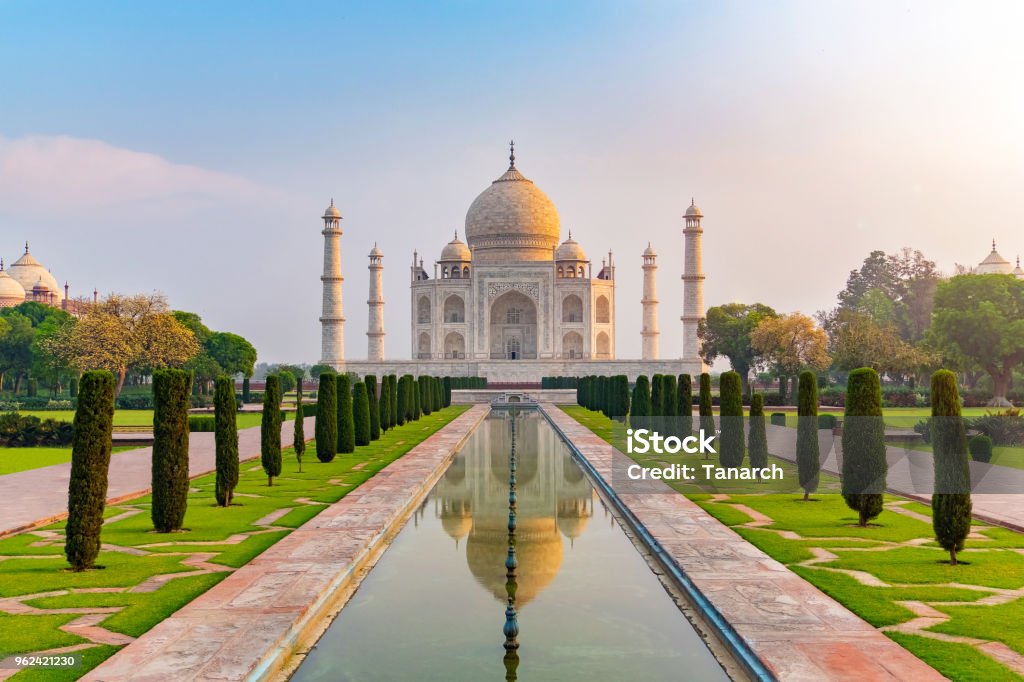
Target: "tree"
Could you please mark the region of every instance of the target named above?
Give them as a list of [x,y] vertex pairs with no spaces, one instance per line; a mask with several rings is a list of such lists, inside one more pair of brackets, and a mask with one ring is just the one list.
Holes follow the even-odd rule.
[[677,412],[678,389],[675,375],[662,375],[662,415],[669,418],[668,423],[674,423],[675,420],[671,418],[676,416]]
[[817,379],[812,371],[802,371],[799,377],[798,406],[797,461],[799,482],[804,491],[804,501],[810,500],[809,495],[818,489],[820,471],[820,455],[818,439],[818,426],[817,422],[818,408]]
[[859,514],[859,525],[864,528],[869,521],[881,514],[886,483],[887,465],[881,399],[881,385],[878,373],[870,368],[859,368],[849,373],[847,388],[842,439],[842,493],[847,505]]
[[777,313],[771,307],[758,303],[748,305],[737,302],[709,308],[705,320],[701,320],[698,325],[698,336],[701,341],[700,355],[706,363],[711,364],[720,356],[728,358],[732,369],[740,375],[744,394],[748,391],[747,381],[750,370],[756,366],[759,360],[759,353],[752,344],[751,335],[763,319],[776,317]]
[[611,394],[612,392],[612,405],[611,409],[613,418],[625,422],[629,411],[630,403],[629,381],[627,375],[617,375],[612,378]]
[[691,435],[693,431],[693,398],[692,379],[689,374],[679,374],[677,380],[677,404],[676,413],[679,417],[679,437],[685,437]]
[[[701,373],[699,380],[699,418],[700,430],[706,435],[716,433],[716,429],[713,414],[713,405],[711,381],[711,376],[707,373]],[[708,458],[707,452],[704,459]]]
[[646,375],[639,375],[635,383],[632,395],[630,413],[630,426],[635,429],[642,428],[648,428],[650,421],[651,404],[650,383]]
[[356,446],[364,446],[370,444],[370,426],[369,403],[365,382],[356,381],[352,401],[353,425],[354,442]]
[[114,376],[102,370],[85,373],[81,380],[81,392],[75,414],[68,502],[68,515],[65,534],[65,554],[74,571],[81,571],[93,568],[101,546],[101,531],[108,484],[108,474],[111,450],[114,403]]
[[397,406],[398,410],[396,414],[396,423],[400,426],[404,424],[409,413],[409,398],[408,394],[409,386],[404,375],[397,383]]
[[237,425],[237,406],[235,396],[233,379],[225,375],[216,378],[214,403],[215,409],[215,448],[216,470],[215,496],[218,506],[227,507],[232,503],[233,493],[239,479],[239,455]]
[[399,401],[397,376],[392,374],[387,377],[390,383],[390,389],[391,409],[390,411],[391,419],[389,427],[393,427],[397,425],[400,425],[404,422],[399,420],[400,410],[399,405],[401,404]]
[[282,470],[281,447],[281,426],[282,422],[280,377],[274,373],[266,377],[265,382],[263,410],[261,426],[261,462],[268,479],[268,486],[273,486],[273,478],[280,475]]
[[249,403],[251,398],[250,383],[250,377],[244,377],[242,387],[242,403]]
[[420,405],[422,414],[427,415],[431,414],[432,401],[431,392],[429,385],[430,377],[423,375],[418,378],[417,393],[420,398]]
[[377,391],[377,384],[375,375],[368,375],[364,377],[367,393],[369,408],[370,430],[370,441],[379,440],[381,433],[380,403]]
[[663,394],[664,384],[662,381],[662,374],[654,374],[651,379],[651,416],[659,417],[664,415],[664,403]]
[[304,421],[303,390],[302,379],[298,377],[296,389],[296,409],[295,422],[293,434],[293,449],[296,455],[300,474],[302,471],[302,457],[306,449],[304,429]]
[[355,452],[355,427],[353,413],[352,391],[350,377],[346,374],[338,374],[337,379],[337,419],[338,423],[337,452],[344,454]]
[[312,366],[309,372],[310,376],[314,379],[319,379],[320,376],[326,373],[333,373],[334,371],[330,365],[320,363]]
[[384,431],[393,427],[393,421],[391,409],[391,383],[388,376],[386,375],[382,377],[379,405],[380,414],[379,418],[381,430]]
[[411,420],[419,420],[422,412],[421,407],[421,400],[419,388],[419,384],[414,377],[410,375],[409,378],[409,385],[410,383],[408,394],[410,396],[411,404]]
[[206,351],[229,375],[240,374],[249,379],[254,373],[254,367],[257,357],[257,351],[249,341],[239,335],[228,332],[216,332],[212,332],[205,345]]
[[765,417],[763,406],[763,394],[755,393],[751,398],[750,417],[748,439],[748,449],[751,468],[762,469],[768,465],[768,452]]
[[960,399],[955,374],[947,369],[933,373],[931,384],[932,417],[930,425],[931,429],[935,488],[931,499],[933,528],[937,541],[950,555],[950,564],[957,565],[957,552],[963,549],[965,541],[971,529],[972,505],[970,490],[970,473],[967,455],[967,445],[965,425],[961,417]]
[[190,373],[179,369],[163,369],[153,372],[153,389],[154,411],[153,419],[154,439],[152,450],[152,494],[151,517],[155,530],[159,532],[173,532],[181,529],[186,511],[189,485],[189,432],[188,413],[190,402],[192,378]]
[[279,378],[282,395],[289,393],[295,388],[300,377],[304,376],[304,369],[293,365],[279,365],[275,368],[274,372]]
[[928,367],[938,364],[941,359],[937,354],[924,348],[916,347],[900,338],[894,325],[881,325],[868,314],[852,311],[840,311],[826,321],[834,367],[847,371],[860,367],[870,367],[881,373],[903,376],[912,375]]
[[32,324],[32,319],[15,309],[7,309],[0,313],[5,333],[0,334],[0,377],[9,375],[14,377],[14,392],[19,393],[22,379],[28,374],[32,365],[32,356],[31,349],[35,334]]
[[780,378],[792,376],[804,369],[810,368],[824,370],[832,363],[827,351],[828,337],[824,330],[818,327],[812,318],[798,313],[777,317],[771,317],[761,320],[751,334],[751,344],[758,354],[775,367]]
[[742,395],[742,383],[740,375],[734,371],[724,372],[720,377],[720,435],[718,439],[718,446],[719,462],[722,467],[737,468],[741,466],[745,455]]
[[1024,363],[1024,281],[1010,275],[961,275],[942,282],[936,291],[931,337],[936,346],[942,349],[955,363],[976,365],[989,374],[993,383],[993,396],[989,406],[1011,406],[1007,398],[1014,368]]
[[315,419],[315,434],[317,458],[324,463],[332,461],[337,453],[337,376],[332,372],[320,374],[317,396],[317,413]]

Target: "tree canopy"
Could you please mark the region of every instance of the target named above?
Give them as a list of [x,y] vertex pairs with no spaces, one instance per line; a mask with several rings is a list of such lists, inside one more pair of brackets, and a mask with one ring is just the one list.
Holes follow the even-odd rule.
[[706,319],[699,322],[698,335],[701,341],[701,356],[706,363],[712,364],[717,357],[722,356],[728,358],[733,370],[740,374],[743,384],[743,391],[747,390],[747,378],[750,371],[758,362],[760,355],[751,342],[751,335],[761,321],[767,318],[774,318],[778,315],[771,307],[758,303],[752,304],[731,303],[720,306],[716,306],[708,309]]
[[832,360],[827,351],[828,339],[826,332],[815,324],[813,319],[800,313],[793,313],[788,315],[762,319],[751,334],[751,343],[753,350],[774,367],[781,376],[791,376],[805,369],[824,370],[830,366]]

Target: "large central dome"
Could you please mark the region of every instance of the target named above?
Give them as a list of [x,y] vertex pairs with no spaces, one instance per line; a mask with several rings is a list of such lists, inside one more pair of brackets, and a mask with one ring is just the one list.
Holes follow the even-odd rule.
[[465,234],[469,246],[473,251],[473,261],[486,263],[551,260],[560,235],[560,222],[557,210],[549,197],[514,167],[514,153],[508,170],[477,197],[468,210],[465,225]]

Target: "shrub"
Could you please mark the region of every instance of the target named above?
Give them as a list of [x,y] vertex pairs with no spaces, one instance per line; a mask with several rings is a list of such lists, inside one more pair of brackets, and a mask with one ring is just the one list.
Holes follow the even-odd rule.
[[49,419],[43,420],[33,415],[21,415],[16,412],[11,412],[0,415],[0,446],[7,447],[66,446],[73,443],[74,428],[71,423]]
[[611,378],[612,383],[611,387],[614,417],[620,418],[624,422],[629,411],[630,403],[629,381],[627,375],[617,375]]
[[799,482],[804,491],[804,500],[808,500],[810,494],[816,491],[819,483],[820,463],[817,416],[818,409],[817,396],[817,379],[813,372],[805,371],[799,374],[798,392],[797,459]]
[[215,432],[215,419],[213,416],[203,415],[190,415],[188,419],[189,427],[189,432]]
[[662,380],[663,374],[654,374],[651,378],[651,416],[658,417],[664,415],[664,406],[663,391],[665,387]]
[[1024,444],[1024,417],[1019,409],[1008,409],[1003,411],[993,412],[987,412],[985,416],[975,418],[968,421],[968,427],[990,437],[995,445],[1017,445]]
[[242,387],[242,402],[246,404],[250,402],[251,397],[250,382],[250,377],[244,377]]
[[748,446],[750,466],[754,468],[763,468],[767,466],[768,458],[767,440],[764,409],[764,396],[758,392],[751,397],[750,420],[748,439]]
[[408,394],[409,388],[409,382],[404,374],[401,379],[397,381],[396,403],[397,402],[396,422],[399,426],[404,424],[410,416],[410,398]]
[[187,497],[189,485],[189,446],[188,413],[192,379],[191,373],[178,369],[161,369],[153,373],[154,414],[153,418],[154,438],[152,449],[152,493],[151,518],[155,529],[159,532],[171,532],[181,529],[187,507]]
[[370,374],[364,377],[369,408],[370,434],[370,441],[379,440],[381,433],[380,405],[377,390],[377,383],[375,375]]
[[429,415],[432,411],[432,392],[429,386],[430,377],[424,375],[419,377],[417,383],[417,394],[420,399],[420,407],[423,415]]
[[630,424],[634,429],[641,428],[647,428],[650,422],[648,418],[650,416],[651,404],[650,386],[648,378],[644,375],[639,375],[634,386],[631,400],[630,413]]
[[[396,374],[392,374],[387,377],[390,383],[390,396],[391,402],[390,421],[389,428],[402,424],[404,420],[399,422],[399,416],[400,412],[399,407],[398,382]],[[402,409],[404,410],[404,405]]]
[[443,406],[446,407],[450,406],[451,402],[451,392],[452,388],[451,381],[451,377],[445,376],[443,379],[443,383],[442,387],[443,391]]
[[79,378],[72,378],[69,383],[69,395],[72,399],[78,397],[79,389]]
[[354,443],[358,446],[367,446],[370,442],[370,425],[369,402],[365,383],[361,381],[357,381],[354,388],[354,392],[352,400],[353,425]]
[[107,492],[113,421],[115,380],[112,373],[105,371],[89,371],[82,376],[81,395],[74,419],[74,432],[68,498],[68,515],[65,534],[65,555],[75,572],[92,568],[100,550],[104,508]]
[[937,541],[950,555],[950,564],[957,565],[957,552],[962,550],[971,526],[971,515],[970,476],[967,458],[966,434],[961,414],[960,403],[955,374],[947,370],[939,370],[933,374],[931,384],[932,415],[935,419],[933,439],[933,456],[935,487],[932,497],[932,522]]
[[[770,415],[770,424],[774,426],[786,426],[786,413],[776,412]],[[769,394],[770,396],[775,394]]]
[[679,437],[685,437],[691,434],[693,430],[693,419],[692,415],[693,407],[692,377],[688,374],[680,374],[677,379],[677,390],[676,413],[679,417]]
[[[115,404],[117,409],[155,409],[154,395],[135,395],[121,395],[116,398]],[[154,378],[154,392],[155,390],[155,376]]]
[[720,380],[721,408],[720,406],[721,424],[718,445],[719,462],[722,467],[736,468],[742,465],[745,453],[743,426],[742,384],[740,375],[734,371],[722,373]]
[[843,463],[842,492],[847,505],[859,514],[859,525],[863,527],[881,513],[886,482],[887,465],[882,414],[880,382],[878,373],[870,368],[860,368],[849,373],[847,387],[844,426],[842,438]]
[[320,374],[319,381],[315,428],[316,452],[318,460],[325,463],[333,460],[337,452],[337,375],[332,372]]
[[268,486],[272,486],[273,477],[280,475],[282,469],[281,452],[281,430],[282,416],[280,408],[281,397],[279,376],[275,374],[266,377],[261,428],[261,462],[264,470],[268,477]]
[[987,463],[990,462],[993,454],[993,442],[991,438],[985,435],[980,434],[971,438],[969,442],[969,449],[971,457],[975,461]]
[[818,430],[834,430],[839,420],[834,414],[822,414],[817,416],[817,426]]
[[296,455],[299,472],[302,472],[302,457],[306,449],[304,429],[304,423],[305,411],[303,403],[303,379],[300,377],[296,377],[296,403],[297,407],[295,415],[295,422],[293,432],[293,449]]
[[407,420],[414,420],[418,421],[422,413],[419,386],[419,382],[410,374],[408,380],[409,383],[408,394],[410,398],[410,413]]
[[353,413],[352,391],[350,379],[347,374],[337,374],[337,453],[353,453],[355,449],[355,427]]
[[33,378],[29,378],[27,384],[27,394],[29,398],[37,397],[38,393],[38,383],[37,379]]
[[678,390],[675,375],[662,375],[662,415],[666,417],[674,417],[677,413]]

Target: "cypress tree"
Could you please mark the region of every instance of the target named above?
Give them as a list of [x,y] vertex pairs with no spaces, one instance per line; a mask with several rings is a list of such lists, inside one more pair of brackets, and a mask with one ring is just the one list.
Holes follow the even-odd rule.
[[693,410],[692,379],[689,374],[679,374],[677,381],[677,406],[676,413],[679,417],[679,437],[685,437],[691,435],[693,431],[693,419],[692,414]]
[[420,384],[414,377],[410,376],[410,394],[412,401],[412,420],[419,420],[422,413],[422,405],[420,391]]
[[440,377],[433,377],[431,382],[433,387],[435,407],[435,411],[445,408],[444,401],[443,388]]
[[332,372],[324,372],[319,378],[317,409],[315,424],[316,453],[319,460],[325,463],[333,460],[337,451],[337,375]]
[[379,398],[377,394],[377,384],[375,375],[368,375],[364,377],[369,407],[370,433],[370,441],[379,440],[381,433],[381,427]]
[[842,492],[847,505],[859,514],[859,525],[863,527],[882,512],[887,468],[882,412],[880,379],[877,372],[870,368],[861,368],[851,371],[848,378],[842,439],[843,462]]
[[69,394],[72,399],[78,397],[79,389],[79,378],[71,378],[69,385]]
[[72,453],[68,498],[68,516],[66,526],[65,555],[75,572],[93,568],[101,545],[101,531],[108,484],[108,475],[111,450],[114,403],[114,377],[109,371],[88,371],[81,378],[81,390],[74,418]]
[[630,409],[630,426],[635,429],[644,428],[649,428],[651,404],[650,382],[646,375],[639,375],[634,386]]
[[446,375],[443,379],[443,403],[444,407],[450,406],[451,402],[451,377]]
[[[713,405],[711,385],[711,377],[709,373],[701,373],[699,381],[699,428],[706,434],[714,434],[716,429],[713,414]],[[705,454],[705,460],[709,456]]]
[[353,404],[351,382],[348,374],[338,374],[337,379],[337,419],[338,423],[337,430],[337,452],[345,454],[355,452],[355,428],[353,412]]
[[379,419],[382,432],[392,427],[391,406],[391,383],[386,375],[382,377],[379,404],[380,414]]
[[296,455],[300,474],[302,471],[302,457],[306,449],[304,429],[303,388],[303,380],[301,376],[296,378],[296,402],[297,406],[293,436],[293,449]]
[[675,375],[662,375],[662,396],[663,416],[667,418],[665,422],[668,426],[668,432],[674,433],[675,420],[677,405],[678,393]]
[[754,393],[751,398],[750,417],[750,423],[748,437],[748,446],[750,466],[758,469],[766,467],[768,463],[768,455],[765,416],[763,406],[763,395],[759,393]]
[[804,371],[799,374],[798,395],[798,416],[797,459],[799,482],[804,491],[804,501],[809,500],[809,495],[816,491],[819,483],[820,459],[817,418],[818,410],[817,377],[810,371]]
[[353,403],[354,441],[357,446],[367,446],[370,442],[370,426],[369,403],[365,382],[360,381],[356,381],[354,386]]
[[624,375],[617,375],[612,378],[613,410],[613,416],[618,419],[624,422],[626,421],[630,406],[630,397],[628,376]]
[[[659,417],[664,415],[664,405],[662,393],[664,389],[664,384],[662,380],[663,374],[654,374],[651,378],[651,417]],[[656,423],[656,419],[655,421],[651,423]]]
[[273,477],[280,475],[282,470],[281,449],[281,430],[282,416],[280,406],[281,398],[280,377],[275,374],[266,377],[261,428],[261,462],[268,479],[268,486],[272,486]]
[[409,409],[408,383],[404,374],[397,382],[396,400],[397,402],[396,423],[401,426],[406,422]]
[[189,486],[189,435],[188,412],[190,405],[192,373],[177,369],[161,369],[153,372],[154,428],[154,440],[152,448],[152,493],[151,518],[155,529],[159,532],[171,532],[181,529],[187,507],[187,497]]
[[422,414],[426,416],[432,413],[432,392],[429,386],[430,378],[424,375],[419,377],[418,384],[418,394],[420,397],[420,402]]
[[720,435],[718,439],[719,447],[719,462],[722,467],[736,468],[741,466],[745,455],[744,434],[743,426],[742,383],[740,375],[734,371],[727,371],[720,376]]
[[242,390],[242,401],[244,405],[250,402],[251,395],[250,388],[250,378],[247,376],[243,377]]
[[223,507],[230,506],[239,478],[239,459],[237,425],[237,408],[234,381],[230,376],[217,376],[215,383],[215,439],[216,473],[215,496],[218,505]]
[[931,382],[931,426],[935,488],[931,499],[933,528],[938,543],[949,552],[951,565],[958,565],[957,552],[962,550],[971,526],[972,503],[970,492],[970,474],[967,456],[967,443],[965,426],[961,416],[960,400],[955,374],[948,370],[940,370],[933,374]]
[[399,409],[398,382],[396,374],[390,374],[388,378],[390,385],[390,389],[389,396],[391,401],[390,420],[389,429],[404,422],[399,420]]

